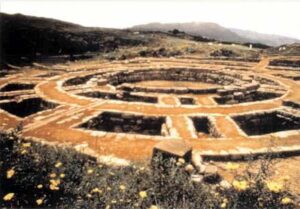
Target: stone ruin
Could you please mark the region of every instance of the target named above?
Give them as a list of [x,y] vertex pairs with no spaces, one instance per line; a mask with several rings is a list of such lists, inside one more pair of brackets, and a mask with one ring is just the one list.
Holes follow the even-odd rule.
[[272,152],[281,154],[296,153],[300,150],[299,137],[300,123],[299,96],[294,92],[299,92],[300,86],[296,83],[291,84],[287,79],[274,75],[274,71],[263,60],[238,60],[192,57],[175,58],[141,58],[133,60],[117,61],[101,63],[86,64],[81,67],[72,67],[58,71],[54,70],[40,71],[24,71],[25,75],[7,75],[0,80],[0,129],[5,130],[12,129],[21,123],[25,124],[22,135],[46,141],[79,145],[83,142],[94,154],[103,155],[111,155],[115,157],[133,160],[148,159],[154,147],[158,150],[164,150],[166,145],[168,152],[187,159],[179,153],[181,145],[172,145],[168,143],[187,143],[186,150],[190,147],[205,159],[242,159],[246,156],[259,155],[269,151],[268,143],[275,137],[281,138],[276,146],[272,148]]

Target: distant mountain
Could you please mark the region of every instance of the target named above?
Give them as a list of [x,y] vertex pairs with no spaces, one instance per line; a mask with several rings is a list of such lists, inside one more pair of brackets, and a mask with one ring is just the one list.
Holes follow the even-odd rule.
[[285,44],[300,43],[300,40],[292,38],[276,35],[261,34],[256,32],[237,29],[227,28],[215,23],[199,22],[190,22],[188,23],[152,23],[140,25],[133,26],[130,30],[147,31],[158,31],[167,32],[171,30],[177,29],[186,33],[193,35],[206,37],[211,39],[215,39],[221,41],[235,42],[244,43],[248,42],[255,43],[259,43],[268,45],[273,46],[277,46]]
[[247,40],[248,38],[250,42],[254,42],[263,43],[272,46],[278,46],[286,44],[300,43],[300,40],[298,39],[288,37],[284,36],[268,34],[259,33],[252,31],[247,30],[243,30],[231,28],[230,30],[234,32],[240,36],[246,38]]
[[197,36],[202,36],[207,38],[214,39],[222,41],[237,42],[248,42],[248,39],[246,39],[231,31],[230,30],[215,23],[197,22],[191,22],[189,23],[165,23],[167,24],[159,23],[152,23],[141,25],[134,26],[130,29],[132,30],[145,31],[156,31],[167,32],[171,30],[177,29],[186,33]]

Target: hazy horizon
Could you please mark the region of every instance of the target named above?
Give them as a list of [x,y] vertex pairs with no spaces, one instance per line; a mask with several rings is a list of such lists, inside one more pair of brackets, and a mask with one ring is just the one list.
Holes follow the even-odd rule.
[[286,2],[274,1],[276,2],[264,1],[260,2],[252,1],[230,1],[224,2],[214,1],[210,2],[204,1],[197,2],[193,1],[182,2],[178,1],[173,2],[167,1],[157,2],[141,1],[73,1],[63,0],[59,1],[51,0],[38,1],[34,0],[1,0],[1,12],[12,14],[20,13],[26,15],[51,18],[74,23],[90,27],[100,27],[124,29],[135,25],[153,23],[153,22],[166,23],[206,22],[216,23],[228,28],[234,28],[253,31],[260,33],[280,35],[300,39],[300,24],[298,20],[300,19],[300,2],[292,1]]

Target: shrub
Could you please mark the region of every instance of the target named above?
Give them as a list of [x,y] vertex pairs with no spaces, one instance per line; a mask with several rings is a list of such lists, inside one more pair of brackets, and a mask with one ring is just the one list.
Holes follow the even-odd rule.
[[102,164],[96,164],[94,160],[71,149],[61,148],[23,140],[15,132],[7,134],[0,134],[0,208],[18,208],[25,207],[36,208],[40,207],[47,208],[98,208],[113,209],[140,208],[147,209],[156,207],[162,209],[171,208],[184,209],[188,208],[201,209],[229,208],[236,209],[276,208],[289,209],[295,208],[294,197],[281,185],[268,181],[269,160],[262,161],[260,172],[255,174],[248,171],[242,175],[236,175],[232,188],[224,188],[218,184],[194,183],[190,180],[190,175],[185,170],[183,165],[178,165],[175,159],[164,159],[160,156],[156,157],[149,166],[132,164],[126,167],[113,167]]

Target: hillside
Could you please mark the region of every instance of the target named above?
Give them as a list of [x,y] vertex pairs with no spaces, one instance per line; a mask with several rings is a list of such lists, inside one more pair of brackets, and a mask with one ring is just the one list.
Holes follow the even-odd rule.
[[52,19],[36,17],[21,15],[22,14],[10,15],[1,13],[1,37],[2,41],[1,52],[1,64],[7,63],[14,63],[20,60],[29,61],[39,56],[56,55],[68,55],[72,56],[76,54],[88,52],[100,52],[111,51],[121,46],[131,46],[142,45],[150,41],[145,38],[134,34],[128,31],[102,28],[89,28],[74,24]]
[[[221,49],[224,46],[215,44],[211,46],[207,44],[216,40],[210,38],[206,38],[202,36],[185,33],[181,31],[163,32],[148,32],[150,31],[137,32],[130,30],[124,30],[104,28],[99,28],[85,27],[80,25],[47,18],[35,17],[20,14],[12,15],[1,13],[1,31],[2,35],[1,58],[1,66],[7,66],[7,64],[19,65],[34,62],[60,62],[85,58],[89,58],[93,56],[99,56],[106,59],[121,59],[130,58],[138,56],[175,56],[197,52],[208,55],[213,51]],[[227,49],[235,51],[238,54],[248,54],[252,57],[254,52],[248,49],[248,45],[237,47],[230,47],[231,43],[227,43]],[[227,38],[235,42],[241,39],[232,33],[227,33]],[[226,34],[227,29],[223,28],[217,30],[216,35],[221,34]],[[211,28],[219,28],[215,25],[211,25]],[[259,48],[260,46],[252,45]]]
[[272,46],[277,46],[285,44],[291,44],[296,42],[300,42],[300,40],[283,36],[264,34],[258,33],[256,32],[237,29],[226,28],[222,26],[215,23],[199,22],[191,22],[189,23],[169,23],[165,24],[159,23],[151,23],[142,25],[138,25],[131,28],[132,30],[145,31],[161,31],[166,32],[171,30],[176,29],[180,30],[192,35],[198,35],[217,40],[222,41],[234,42],[245,43],[243,42],[259,43]]

